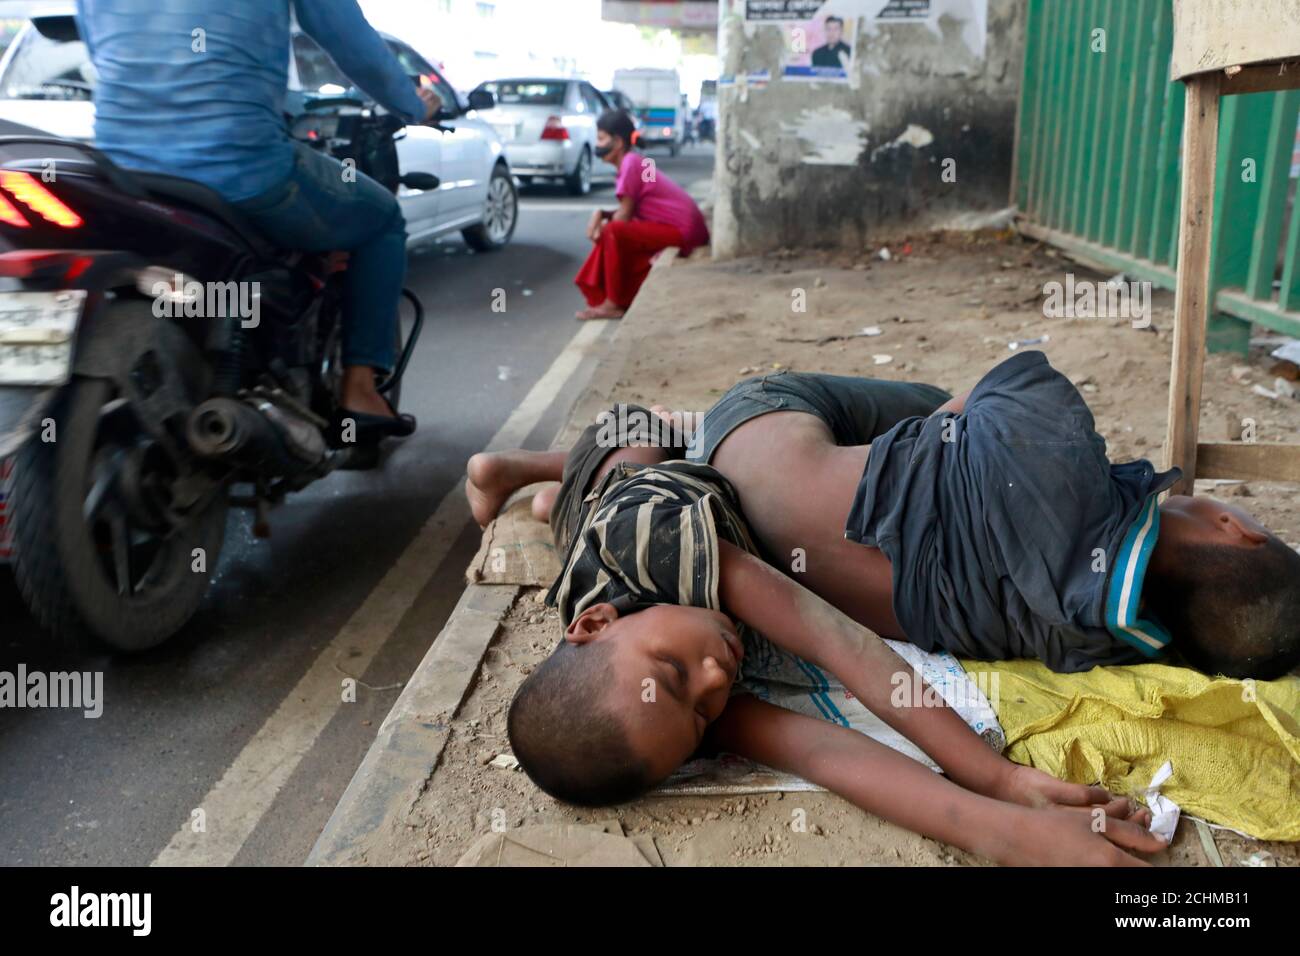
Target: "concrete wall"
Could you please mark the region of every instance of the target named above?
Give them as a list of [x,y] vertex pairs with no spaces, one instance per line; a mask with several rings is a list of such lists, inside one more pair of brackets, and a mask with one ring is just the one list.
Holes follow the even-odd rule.
[[[875,19],[888,0],[828,0],[817,14],[818,21],[832,13],[858,17],[856,58],[847,84],[783,80],[780,73],[794,40],[790,25],[745,21],[745,0],[723,0],[720,11],[721,113],[715,185],[714,252],[723,258],[797,246],[861,249],[903,232],[969,223],[973,213],[1007,206],[1024,42],[1025,0],[931,0],[928,22],[889,22]],[[945,159],[947,168],[956,181],[944,182]],[[767,85],[755,74],[771,71]]]

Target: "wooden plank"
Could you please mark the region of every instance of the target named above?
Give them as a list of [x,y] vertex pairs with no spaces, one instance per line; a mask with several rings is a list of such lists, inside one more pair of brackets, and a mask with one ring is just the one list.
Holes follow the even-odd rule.
[[1177,36],[1171,72],[1174,79],[1183,79],[1208,71],[1218,71],[1239,65],[1300,57],[1300,6],[1293,0],[1174,0]]
[[1143,112],[1140,130],[1140,144],[1137,155],[1136,199],[1131,232],[1123,246],[1124,250],[1139,256],[1147,256],[1155,217],[1162,115],[1169,86],[1167,79],[1169,53],[1172,43],[1171,5],[1165,0],[1156,0],[1151,49],[1147,71]]
[[1296,89],[1300,88],[1300,60],[1288,60],[1242,67],[1241,71],[1231,75],[1225,73],[1221,95],[1239,95],[1262,92],[1271,92]]
[[[1180,244],[1180,234],[1181,224],[1176,218],[1173,227],[1170,231],[1168,248],[1164,259],[1172,268],[1177,269]],[[1174,200],[1176,206],[1181,212],[1181,192],[1183,184],[1181,169],[1182,158],[1180,154],[1179,160],[1180,164],[1179,173],[1176,179],[1176,185]]]
[[1218,442],[1197,444],[1196,477],[1206,479],[1219,478],[1292,482],[1300,482],[1300,445],[1274,442]]
[[1245,290],[1254,299],[1269,300],[1273,298],[1273,282],[1283,221],[1287,208],[1291,163],[1297,135],[1297,115],[1300,110],[1300,90],[1290,90],[1274,94],[1265,150],[1259,164],[1260,194],[1252,238]]
[[1193,77],[1186,85],[1186,116],[1184,125],[1182,194],[1180,212],[1179,264],[1176,291],[1165,466],[1182,468],[1183,476],[1171,489],[1173,494],[1192,494],[1197,464],[1197,448],[1206,328],[1209,306],[1210,260],[1218,134],[1220,76],[1216,73]]

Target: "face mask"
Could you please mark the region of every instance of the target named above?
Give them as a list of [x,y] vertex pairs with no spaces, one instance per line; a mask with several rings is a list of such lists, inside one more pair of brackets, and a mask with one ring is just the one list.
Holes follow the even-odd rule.
[[595,154],[598,158],[603,159],[610,155],[614,149],[614,145],[607,145],[605,146],[597,146],[595,149]]

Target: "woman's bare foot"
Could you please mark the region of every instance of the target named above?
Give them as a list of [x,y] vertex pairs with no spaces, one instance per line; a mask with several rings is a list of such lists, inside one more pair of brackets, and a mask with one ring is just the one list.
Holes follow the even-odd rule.
[[548,486],[534,495],[532,502],[532,513],[535,519],[549,524],[550,516],[561,487],[559,482]]
[[485,528],[497,515],[511,494],[524,486],[541,481],[557,481],[561,478],[566,452],[536,452],[521,450],[498,452],[484,452],[473,455],[468,463],[466,492],[474,518],[481,528]]
[[608,301],[599,306],[586,309],[576,313],[576,318],[580,320],[621,319],[625,314],[625,310]]

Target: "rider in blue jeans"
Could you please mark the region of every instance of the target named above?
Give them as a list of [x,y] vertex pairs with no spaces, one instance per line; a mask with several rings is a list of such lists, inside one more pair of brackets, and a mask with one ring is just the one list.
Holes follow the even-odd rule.
[[285,248],[313,252],[350,252],[343,307],[343,415],[356,421],[359,442],[412,434],[416,427],[412,416],[399,416],[376,388],[376,376],[395,367],[399,305],[406,267],[406,225],[397,199],[379,183],[290,138],[283,117],[288,74],[291,7],[301,30],[317,41],[352,82],[410,125],[430,121],[441,104],[433,90],[418,90],[353,0],[77,0],[80,29],[97,72],[95,144],[123,167],[183,177],[209,186],[243,211],[272,241]]

